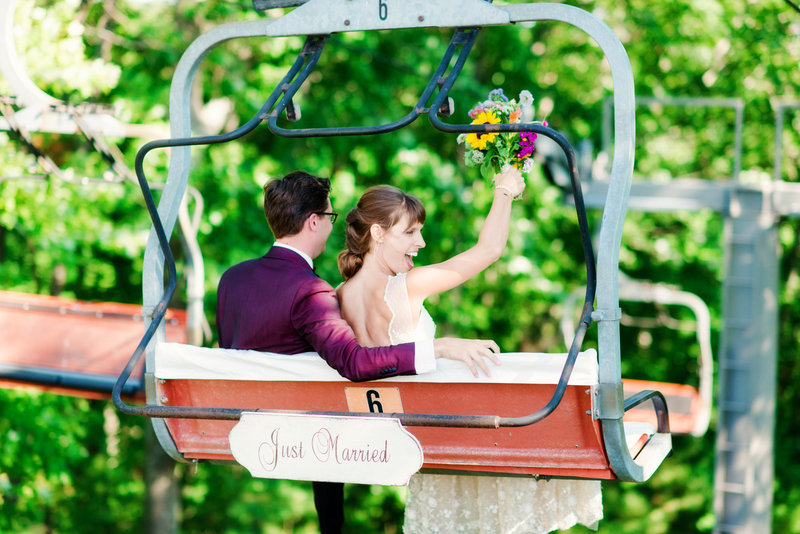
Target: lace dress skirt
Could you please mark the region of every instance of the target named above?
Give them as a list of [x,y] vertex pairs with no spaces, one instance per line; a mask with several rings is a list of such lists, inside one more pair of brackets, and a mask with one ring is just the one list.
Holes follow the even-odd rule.
[[405,514],[404,533],[409,534],[459,533],[490,534],[539,534],[567,528],[580,524],[596,530],[598,521],[603,517],[600,480],[536,480],[528,478],[487,476],[418,474],[411,478]]
[[[408,534],[464,533],[477,534],[539,534],[567,528],[580,524],[596,529],[598,521],[603,517],[600,480],[538,480],[522,477],[423,474],[419,473],[411,477],[405,513],[404,532]],[[388,278],[384,299],[391,312],[392,318],[389,325],[389,337],[392,344],[431,339],[435,336],[435,323],[423,306],[416,324],[412,318],[406,282],[406,273]]]

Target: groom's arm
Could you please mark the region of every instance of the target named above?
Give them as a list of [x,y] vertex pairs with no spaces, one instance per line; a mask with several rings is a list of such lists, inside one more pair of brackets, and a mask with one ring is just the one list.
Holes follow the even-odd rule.
[[495,341],[454,338],[447,337],[386,347],[366,348],[359,345],[352,329],[342,316],[337,296],[332,287],[325,280],[317,279],[301,292],[292,307],[291,315],[293,324],[302,337],[334,368],[343,376],[355,382],[406,374],[421,374],[436,370],[435,358],[445,358],[460,361],[467,365],[474,376],[479,377],[479,368],[488,377],[490,372],[485,360],[489,359],[496,365],[501,364],[495,353],[501,352]]
[[291,308],[291,318],[294,328],[325,360],[343,376],[354,381],[363,381],[399,375],[417,374],[435,369],[434,341],[402,344],[388,347],[367,348],[360,346],[352,329],[342,317],[337,296],[332,287],[325,280],[317,279],[300,290]]

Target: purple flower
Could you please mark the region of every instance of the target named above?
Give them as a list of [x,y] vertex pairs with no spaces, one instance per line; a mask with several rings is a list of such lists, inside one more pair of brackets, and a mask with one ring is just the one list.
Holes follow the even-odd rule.
[[537,134],[533,132],[521,132],[519,135],[520,138],[518,143],[520,151],[517,155],[518,159],[523,159],[527,158],[531,156],[535,148],[534,143],[537,137]]
[[491,101],[502,101],[507,102],[510,100],[505,96],[502,88],[491,90],[487,98]]

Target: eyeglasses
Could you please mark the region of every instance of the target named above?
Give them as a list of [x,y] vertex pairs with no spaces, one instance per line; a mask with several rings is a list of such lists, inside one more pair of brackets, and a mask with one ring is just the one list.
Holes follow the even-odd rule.
[[338,215],[338,213],[334,212],[314,212],[315,214],[320,215],[326,215],[330,216],[331,222],[331,223],[335,223],[337,219]]

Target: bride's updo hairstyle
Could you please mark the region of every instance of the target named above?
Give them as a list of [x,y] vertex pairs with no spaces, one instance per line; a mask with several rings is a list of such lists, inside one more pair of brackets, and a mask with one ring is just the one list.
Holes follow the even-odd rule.
[[338,266],[343,278],[347,280],[356,274],[362,266],[365,254],[369,251],[372,242],[370,227],[374,224],[380,225],[383,229],[387,230],[396,224],[404,214],[408,214],[408,218],[411,223],[417,222],[424,223],[426,214],[422,202],[417,198],[393,186],[387,185],[372,186],[365,191],[359,200],[356,207],[349,212],[346,217],[346,249],[338,255]]

